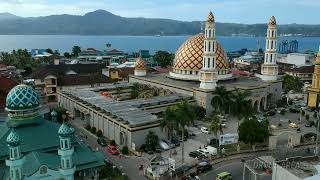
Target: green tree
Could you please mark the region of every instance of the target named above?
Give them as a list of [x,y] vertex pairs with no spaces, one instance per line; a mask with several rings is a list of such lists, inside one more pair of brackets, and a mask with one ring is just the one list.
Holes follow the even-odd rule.
[[133,83],[131,90],[132,90],[131,93],[131,98],[134,99],[138,97],[139,95],[139,84],[137,83]]
[[65,52],[64,55],[64,57],[68,59],[72,57],[71,56],[69,52]]
[[157,51],[154,56],[154,60],[162,67],[166,67],[171,66],[174,58],[174,55],[166,51]]
[[[174,126],[174,122],[176,119],[175,108],[174,106],[171,106],[167,107],[163,115],[163,117],[160,121],[160,127],[162,131],[164,128],[167,129],[168,133],[168,139],[169,137],[171,143],[173,134]],[[170,158],[171,156],[171,148],[170,150]]]
[[159,142],[159,138],[153,131],[149,131],[146,137],[145,138],[145,142],[146,146],[151,147],[149,148],[155,149]]
[[67,118],[66,114],[67,110],[64,108],[60,106],[56,107],[54,109],[57,113],[57,121],[61,124],[64,122],[62,121],[67,121],[66,116]]
[[81,52],[81,47],[79,46],[73,46],[72,51],[72,56],[77,57],[78,57],[80,52]]
[[253,145],[256,143],[261,143],[268,139],[269,135],[270,135],[269,128],[269,123],[270,122],[266,121],[260,123],[256,118],[252,118],[251,120],[247,119],[245,120],[240,124],[238,133],[239,135],[239,141],[241,141],[247,144]]
[[244,90],[246,91],[237,89],[234,93],[233,91],[231,102],[232,102],[231,109],[231,114],[238,119],[238,126],[239,128],[239,124],[242,119],[251,117],[254,113],[255,112],[254,107],[253,109],[250,99],[249,101],[250,93],[251,92]]
[[195,115],[196,115],[196,119],[201,120],[204,118],[205,118],[206,113],[206,109],[201,106],[197,105],[192,106],[194,107]]
[[49,48],[45,50],[47,51],[45,52],[52,54],[54,54],[53,50]]
[[125,155],[129,154],[129,150],[127,146],[123,146],[121,152],[123,152],[121,153]]
[[296,92],[301,92],[301,90],[303,86],[303,84],[301,80],[297,77],[296,77],[289,75],[285,75],[283,78],[283,88],[285,92],[286,93],[287,93],[291,90],[295,91]]
[[53,53],[53,54],[58,55],[60,55],[60,52],[57,50],[56,49]]
[[[194,110],[193,108],[188,102],[184,101],[183,101],[176,106],[176,117],[175,126],[176,128],[181,130],[182,132],[182,139],[184,139],[185,129],[187,127],[193,124],[194,120],[196,119]],[[182,165],[184,162],[184,141],[182,141]]]
[[227,113],[225,112],[229,112],[231,103],[230,105],[231,99],[230,92],[227,91],[224,86],[217,86],[215,90],[213,94],[214,94],[213,99],[212,97],[211,103],[212,107],[217,111],[221,113],[222,112]]
[[209,119],[208,119],[210,124],[209,127],[210,130],[214,133],[215,137],[217,137],[219,132],[219,134],[222,134],[223,133],[223,129],[221,124],[222,124],[221,120],[217,114],[212,113],[209,117]]
[[17,49],[19,50],[14,50],[10,53],[11,52],[1,52],[0,55],[0,63],[11,66],[14,66],[20,69],[24,69],[29,71],[30,69],[34,70],[35,69],[39,66],[40,62],[33,59],[32,58],[30,53],[25,49]]

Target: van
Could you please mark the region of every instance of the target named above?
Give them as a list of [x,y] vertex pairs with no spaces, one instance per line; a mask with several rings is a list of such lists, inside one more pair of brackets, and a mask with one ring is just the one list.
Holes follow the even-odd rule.
[[232,180],[232,177],[230,173],[228,172],[221,172],[223,173],[219,173],[216,177],[216,180]]
[[210,146],[208,146],[203,149],[209,153],[209,154],[215,156],[213,155],[217,155],[217,148]]
[[201,127],[201,129],[200,129],[202,133],[210,134],[209,133],[209,131],[207,127]]

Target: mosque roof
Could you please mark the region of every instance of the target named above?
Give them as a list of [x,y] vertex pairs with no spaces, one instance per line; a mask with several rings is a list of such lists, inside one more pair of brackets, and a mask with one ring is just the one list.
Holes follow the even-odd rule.
[[144,60],[140,57],[139,57],[136,62],[135,69],[144,69],[145,71],[146,67],[146,64]]
[[[174,69],[185,70],[193,70],[197,71],[202,69],[203,53],[204,53],[203,48],[204,50],[204,41],[205,37],[204,34],[200,33],[191,37],[183,43],[177,51],[175,57]],[[227,60],[227,56],[224,50],[218,41],[216,41],[216,65],[217,69],[227,69],[229,68],[229,64]]]
[[277,25],[276,20],[277,19],[273,16],[272,16],[269,21],[269,26],[276,26]]
[[10,110],[23,110],[35,108],[39,106],[39,100],[37,95],[34,89],[30,86],[23,84],[22,84],[15,86],[8,94],[6,100],[6,108]]
[[207,22],[213,23],[215,21],[213,13],[210,11],[208,15]]
[[14,129],[12,130],[11,131],[7,137],[6,142],[11,146],[16,146],[20,144],[20,138],[19,136]]

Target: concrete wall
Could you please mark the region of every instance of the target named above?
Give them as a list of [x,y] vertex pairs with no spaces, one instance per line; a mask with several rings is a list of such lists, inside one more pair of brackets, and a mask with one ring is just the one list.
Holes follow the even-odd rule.
[[273,163],[272,176],[272,180],[302,180],[302,179],[297,177],[290,172],[289,171],[278,164],[277,163]]

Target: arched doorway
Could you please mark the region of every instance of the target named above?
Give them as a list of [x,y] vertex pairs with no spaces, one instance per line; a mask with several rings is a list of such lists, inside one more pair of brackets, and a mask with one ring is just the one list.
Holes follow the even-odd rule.
[[125,132],[121,131],[120,134],[120,145],[123,146],[127,145],[127,137]]
[[262,97],[260,101],[260,111],[264,111],[265,109],[265,97]]
[[256,111],[260,111],[259,110],[258,104],[259,106],[259,101],[257,99],[254,103],[254,106],[253,106]]

